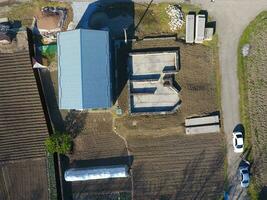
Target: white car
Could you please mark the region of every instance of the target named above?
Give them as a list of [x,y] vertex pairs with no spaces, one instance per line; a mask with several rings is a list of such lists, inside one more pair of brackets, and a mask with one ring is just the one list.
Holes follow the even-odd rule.
[[241,179],[241,187],[245,188],[249,186],[250,177],[249,176],[249,168],[248,166],[244,166],[239,168]]
[[238,153],[242,153],[244,148],[244,143],[243,136],[242,132],[233,132],[233,140],[234,152]]

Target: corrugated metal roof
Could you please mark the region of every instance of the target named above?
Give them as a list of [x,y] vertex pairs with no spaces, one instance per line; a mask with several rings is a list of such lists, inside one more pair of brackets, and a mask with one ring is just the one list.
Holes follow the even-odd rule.
[[48,129],[36,81],[33,71],[28,49],[15,53],[0,54],[0,123],[0,162],[11,161],[25,159],[45,157],[46,155],[44,144],[45,139],[48,137]]
[[77,30],[59,33],[58,38],[58,44],[59,66],[58,72],[59,84],[59,107],[62,109],[80,109],[103,108],[107,108],[111,106],[111,91],[110,68],[109,35],[107,31],[78,29]]

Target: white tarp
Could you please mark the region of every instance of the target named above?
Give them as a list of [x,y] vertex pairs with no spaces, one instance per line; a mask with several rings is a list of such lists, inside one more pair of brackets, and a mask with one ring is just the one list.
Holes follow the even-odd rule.
[[66,181],[78,181],[95,180],[99,179],[118,178],[124,178],[129,176],[128,170],[129,170],[128,166],[126,165],[117,165],[115,166],[96,167],[82,168],[73,168],[66,170],[64,176]]

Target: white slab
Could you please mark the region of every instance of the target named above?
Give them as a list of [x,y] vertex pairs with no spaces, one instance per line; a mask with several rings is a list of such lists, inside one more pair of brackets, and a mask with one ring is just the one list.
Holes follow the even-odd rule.
[[191,14],[189,15],[187,15],[186,18],[186,43],[193,43],[194,41],[195,24],[195,16]]
[[186,134],[197,134],[212,133],[216,133],[220,132],[220,126],[218,125],[209,125],[211,126],[206,126],[190,127],[186,128]]
[[193,126],[197,125],[212,124],[219,123],[219,116],[217,115],[218,116],[213,116],[201,117],[186,119],[185,122],[185,126]]

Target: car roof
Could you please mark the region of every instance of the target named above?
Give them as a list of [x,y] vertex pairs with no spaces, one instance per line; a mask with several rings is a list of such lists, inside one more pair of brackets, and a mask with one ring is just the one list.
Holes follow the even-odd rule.
[[243,177],[243,180],[241,181],[249,180],[249,173],[245,173],[245,174],[242,173]]
[[243,138],[237,138],[237,144],[239,145],[243,145]]

